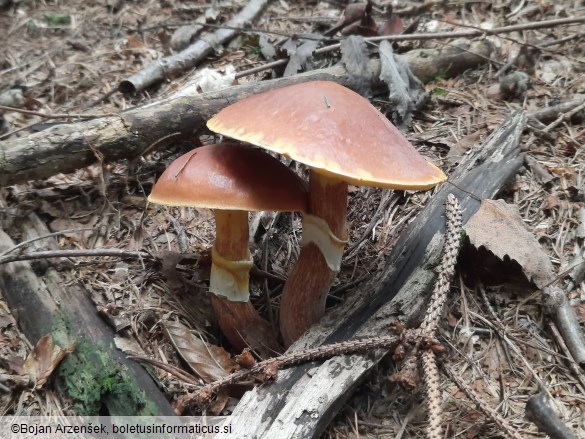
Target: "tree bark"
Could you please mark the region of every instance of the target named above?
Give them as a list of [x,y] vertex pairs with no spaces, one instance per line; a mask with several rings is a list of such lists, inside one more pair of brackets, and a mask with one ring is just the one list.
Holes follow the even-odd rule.
[[[289,351],[308,348],[358,337],[380,335],[388,332],[388,324],[399,318],[408,323],[414,323],[422,318],[436,276],[432,270],[439,264],[443,242],[444,220],[444,204],[448,193],[454,193],[461,204],[464,225],[479,207],[479,201],[456,187],[472,192],[478,197],[490,198],[496,195],[501,188],[515,173],[524,160],[519,155],[518,142],[526,122],[526,115],[519,111],[512,114],[484,143],[464,158],[449,178],[457,187],[447,183],[441,186],[414,222],[407,227],[388,258],[388,266],[377,278],[353,292],[343,305],[330,310],[320,324],[314,327],[292,346]],[[235,436],[244,438],[277,437],[281,438],[316,437],[323,431],[365,375],[383,356],[385,352],[374,352],[367,355],[354,355],[333,358],[321,364],[308,364],[280,372],[275,382],[257,388],[245,394],[232,414],[247,421],[236,426]]]
[[[144,368],[127,358],[125,354],[113,345],[114,331],[97,315],[95,306],[89,297],[88,292],[79,284],[64,285],[57,271],[47,261],[41,261],[41,265],[36,265],[34,270],[29,262],[14,262],[0,267],[0,291],[7,302],[16,319],[21,330],[33,345],[43,336],[51,334],[55,343],[62,346],[75,342],[75,350],[64,359],[52,377],[59,392],[69,400],[74,402],[79,414],[88,415],[97,415],[106,410],[109,415],[126,416],[175,415],[173,410],[162,391]],[[19,231],[25,240],[49,234],[49,230],[37,216],[33,214],[19,222]],[[10,237],[0,228],[0,253],[14,246]],[[35,270],[45,272],[37,277]]]
[[[159,146],[185,139],[192,139],[198,130],[205,126],[206,121],[227,105],[254,94],[277,88],[314,80],[334,81],[351,88],[353,82],[341,64],[330,68],[317,70],[288,77],[234,86],[221,90],[204,94],[161,101],[127,110],[119,114],[87,121],[55,125],[41,132],[32,134],[26,137],[0,142],[0,187],[21,183],[31,180],[47,178],[58,173],[69,173],[97,162],[107,162],[138,157],[149,147],[165,138],[169,138]],[[414,75],[436,77],[439,71],[436,66],[444,65],[439,59],[431,56],[412,64]],[[491,45],[486,42],[472,50],[460,52],[457,67],[465,70],[477,65],[475,52],[491,51]],[[380,60],[372,60],[369,64],[372,84],[380,84]],[[441,56],[441,52],[436,52],[436,56]],[[452,68],[449,73],[458,71]],[[422,59],[420,54],[414,58]]]

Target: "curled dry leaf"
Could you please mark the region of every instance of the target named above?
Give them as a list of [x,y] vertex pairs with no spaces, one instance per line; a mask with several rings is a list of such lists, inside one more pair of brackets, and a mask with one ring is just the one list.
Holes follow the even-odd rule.
[[303,69],[308,70],[307,66],[310,65],[313,53],[317,47],[319,42],[318,40],[306,40],[298,47],[290,40],[292,44],[286,44],[282,47],[288,52],[289,60],[282,77],[287,77],[296,74]]
[[341,57],[344,64],[353,89],[363,96],[367,97],[371,95],[371,84],[372,74],[369,67],[369,61],[368,50],[364,38],[360,36],[351,36],[341,41]]
[[474,214],[465,227],[465,231],[472,245],[477,248],[484,247],[502,260],[506,256],[518,262],[527,278],[535,283],[538,288],[542,288],[554,279],[554,270],[551,262],[532,233],[527,230],[516,206],[508,204],[501,200],[491,200],[483,199],[479,210]]
[[388,85],[389,93],[389,101],[393,110],[392,118],[394,123],[399,126],[410,125],[412,121],[412,116],[413,112],[420,108],[424,102],[427,96],[422,82],[414,75],[409,66],[402,58],[394,54],[391,43],[387,41],[381,41],[379,48],[381,67],[380,79]]
[[228,375],[234,370],[239,367],[231,358],[228,352],[220,347],[208,344],[199,336],[190,331],[187,327],[178,322],[170,321],[165,322],[165,329],[168,336],[180,355],[187,363],[191,369],[207,383],[215,381]]
[[47,381],[53,372],[66,355],[74,350],[73,344],[63,348],[62,347],[53,345],[53,340],[51,334],[40,338],[35,347],[24,362],[23,370],[24,374],[28,375],[31,381],[35,383],[35,388],[40,389]]
[[250,369],[256,365],[257,363],[250,349],[245,349],[241,354],[236,356],[236,362],[242,367],[248,369]]

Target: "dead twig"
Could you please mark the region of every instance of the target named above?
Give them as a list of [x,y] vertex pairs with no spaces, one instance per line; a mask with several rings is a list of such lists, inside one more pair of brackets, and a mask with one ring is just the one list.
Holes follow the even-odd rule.
[[576,439],[576,437],[561,420],[548,404],[544,395],[538,394],[529,399],[526,405],[526,412],[527,418],[535,424],[541,432],[545,433],[552,439]]
[[286,368],[300,364],[329,358],[340,355],[365,353],[380,349],[390,350],[403,340],[408,334],[403,337],[397,335],[376,337],[360,340],[353,340],[320,346],[316,348],[285,354],[259,363],[255,366],[249,369],[236,372],[222,379],[213,382],[201,387],[194,392],[185,396],[182,402],[184,404],[190,404],[194,402],[200,403],[203,396],[210,397],[226,386],[231,385],[251,376],[261,374],[268,374],[270,378],[275,375],[277,370]]
[[[419,33],[381,36],[375,37],[365,38],[365,41],[370,42],[391,41],[389,42],[413,41],[465,38],[470,38],[485,35],[495,35],[514,32],[522,30],[527,30],[549,28],[565,25],[585,23],[585,17],[571,17],[563,19],[548,20],[494,28],[489,30],[476,28],[465,31],[439,32],[433,33]],[[289,63],[289,58],[284,58],[270,63],[240,72],[236,73],[235,77],[236,79]],[[341,48],[341,43],[335,44],[323,47],[314,51],[314,55],[318,55],[338,50]]]
[[565,292],[560,287],[552,286],[548,286],[542,289],[547,313],[553,318],[574,360],[583,367],[585,364],[585,342],[576,313],[569,301]]
[[513,439],[522,439],[522,437],[502,416],[488,405],[486,401],[481,398],[453,369],[450,365],[442,364],[441,369],[451,381],[455,383],[460,390],[474,403],[479,410],[494,421],[500,429],[504,431],[507,436]]
[[557,343],[564,354],[563,360],[564,359],[569,363],[569,367],[581,385],[581,392],[585,393],[585,375],[582,369],[572,356],[564,340],[555,323],[549,320],[549,327],[551,331],[553,337],[556,343]]
[[113,114],[93,114],[61,113],[48,113],[36,111],[26,110],[24,109],[0,105],[0,110],[2,111],[15,112],[28,115],[38,116],[47,119],[91,119],[101,118]]
[[545,127],[542,131],[548,133],[561,124],[566,121],[569,121],[575,115],[585,109],[585,99],[583,99],[580,104],[573,108],[569,111],[561,113],[556,120],[551,123]]
[[134,251],[119,249],[84,249],[82,250],[53,250],[33,252],[15,255],[7,255],[0,257],[0,265],[20,261],[54,258],[85,257],[109,257],[134,258],[154,260],[159,260],[150,253],[145,251]]
[[118,89],[124,93],[137,93],[154,84],[182,73],[187,70],[194,67],[214,51],[236,36],[238,29],[243,27],[257,18],[271,0],[254,0],[247,3],[245,7],[221,29],[200,38],[184,50],[175,55],[166,57],[155,61],[141,71],[120,82]]

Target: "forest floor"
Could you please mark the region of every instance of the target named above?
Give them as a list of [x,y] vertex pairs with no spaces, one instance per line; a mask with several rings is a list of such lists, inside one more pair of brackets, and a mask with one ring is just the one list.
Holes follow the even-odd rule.
[[[251,27],[191,71],[135,94],[118,93],[118,84],[157,59],[179,50],[178,28],[198,22],[210,32],[237,14],[246,2],[231,0],[213,2],[172,0],[70,2],[26,0],[0,2],[0,82],[0,105],[19,107],[33,113],[4,111],[0,142],[25,136],[54,122],[45,115],[94,113],[111,114],[168,97],[187,85],[198,91],[228,86],[236,81],[241,84],[282,76],[283,68],[269,69],[242,76],[237,74],[265,64],[272,48],[297,45],[291,35],[322,35],[344,17],[345,1],[272,1]],[[58,268],[64,285],[79,283],[89,292],[98,310],[116,326],[118,343],[123,348],[188,371],[188,365],[164,331],[164,322],[175,322],[235,355],[218,330],[206,293],[210,251],[215,231],[212,210],[148,206],[145,199],[165,165],[195,146],[214,142],[213,134],[200,129],[191,140],[154,149],[137,160],[98,164],[40,181],[0,188],[0,227],[19,243],[17,212],[35,212],[55,235],[60,249],[112,248],[196,254],[197,264],[145,268],[141,261],[110,258],[78,258]],[[440,334],[460,356],[453,362],[459,374],[524,437],[545,437],[525,417],[525,404],[543,382],[555,401],[553,408],[578,437],[585,437],[585,374],[572,366],[550,332],[541,292],[519,275],[512,262],[468,251],[456,274]],[[585,24],[580,23],[472,37],[489,40],[495,50],[482,65],[452,77],[445,71],[425,83],[429,98],[403,133],[431,161],[449,174],[464,154],[481,144],[515,108],[531,112],[563,102],[585,100]],[[585,314],[582,247],[585,236],[585,118],[582,110],[529,127],[520,141],[526,163],[498,197],[517,207],[527,229],[536,237],[564,287],[583,329]],[[571,17],[585,17],[584,1],[441,1],[413,2],[397,0],[373,2],[372,17],[380,25],[393,23],[392,30],[416,26],[416,33],[442,32],[503,27]],[[381,270],[402,229],[420,210],[432,194],[351,187],[349,198],[350,248],[332,292],[327,308],[333,309],[356,284],[351,283]],[[397,370],[390,358],[383,360],[352,395],[322,436],[327,438],[424,437],[427,418],[424,389],[404,390],[387,378]],[[283,279],[299,254],[300,215],[284,213],[272,221],[264,219],[259,231],[269,230],[251,245],[257,266]],[[465,398],[456,385],[443,377],[441,384],[445,437],[486,438],[503,437],[502,430]],[[0,393],[0,413],[74,413],[72,402],[58,398],[49,383],[41,388]],[[0,367],[8,374],[14,358],[26,358],[36,340],[28,340],[18,331],[7,304],[0,300]],[[282,281],[252,276],[252,301],[266,318],[278,308]],[[170,402],[194,388],[161,369],[156,371]],[[304,57],[293,70],[323,69],[340,61],[339,51]],[[420,48],[441,48],[454,43],[447,38],[394,43],[397,54]],[[520,90],[504,93],[497,87],[502,76],[521,73]],[[376,92],[369,100],[391,118],[392,111],[386,94]],[[232,397],[206,413],[229,414],[238,400]],[[480,294],[483,290],[495,314],[488,314]],[[377,43],[369,43],[370,57],[376,57]],[[201,413],[201,407],[192,407],[190,413]]]

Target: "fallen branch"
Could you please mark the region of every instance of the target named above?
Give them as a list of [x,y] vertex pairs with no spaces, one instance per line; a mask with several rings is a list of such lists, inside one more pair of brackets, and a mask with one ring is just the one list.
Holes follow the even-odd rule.
[[[0,143],[0,187],[48,177],[58,173],[69,173],[99,161],[103,163],[123,159],[133,159],[140,156],[153,145],[162,147],[170,143],[192,138],[200,128],[205,126],[206,121],[226,106],[250,95],[277,88],[314,80],[332,81],[351,87],[352,81],[344,67],[338,65],[331,68],[316,70],[288,77],[235,86],[215,92],[163,101],[131,109],[116,115],[88,121],[57,125],[41,132],[21,138],[8,140]],[[468,49],[459,49],[456,62],[448,72],[455,74],[477,65],[478,60],[486,61],[485,54],[491,51],[491,43],[485,41],[472,44]],[[439,72],[436,66],[444,66],[443,54],[453,60],[453,52],[448,49],[437,53],[439,58],[429,57],[426,64],[415,62],[413,73],[418,76],[436,76]],[[369,66],[373,85],[379,83],[380,69],[380,60],[371,60]]]
[[538,394],[528,400],[526,404],[526,417],[535,424],[539,430],[547,435],[552,439],[576,439],[576,437],[562,421],[548,404],[544,395]]
[[560,117],[561,117],[565,114],[571,113],[571,121],[577,124],[585,118],[585,111],[582,110],[575,113],[572,113],[576,109],[585,103],[585,98],[581,97],[570,101],[547,107],[541,109],[528,114],[529,119],[534,119],[546,124],[552,123]]
[[175,76],[194,67],[214,51],[218,47],[222,46],[237,35],[238,29],[254,21],[261,13],[271,0],[252,0],[232,19],[222,28],[200,38],[194,43],[178,54],[154,61],[149,66],[120,83],[118,89],[123,93],[139,92],[154,84]]
[[0,255],[0,265],[18,261],[35,260],[53,258],[86,257],[108,257],[131,258],[135,258],[153,260],[159,260],[155,256],[145,251],[135,251],[120,249],[85,249],[81,250],[51,250],[12,255]]
[[[354,338],[362,338],[386,332],[389,324],[396,321],[397,316],[403,314],[403,320],[414,324],[421,321],[426,312],[426,303],[435,280],[434,268],[439,263],[443,241],[443,209],[448,193],[453,192],[453,187],[445,184],[435,193],[430,202],[402,234],[388,259],[388,267],[374,280],[356,289],[343,304],[329,311],[321,322],[310,330],[291,347],[291,352],[303,350]],[[246,393],[234,411],[233,416],[246,418],[249,422],[232,432],[241,438],[264,437],[295,438],[300,437],[315,437],[326,427],[367,372],[383,357],[383,353],[377,352],[363,356],[357,355],[332,358],[321,364],[304,365],[279,373],[275,382]],[[483,145],[464,157],[450,179],[454,184],[483,198],[492,198],[524,162],[519,155],[518,142],[527,119],[523,112],[515,112],[492,135]],[[465,192],[456,191],[463,213],[463,225],[479,207],[479,201]]]
[[[476,28],[465,31],[458,31],[427,33],[419,33],[381,36],[365,38],[365,41],[372,42],[388,41],[391,42],[414,41],[436,40],[447,39],[466,39],[486,35],[495,35],[515,32],[525,30],[547,28],[552,28],[557,26],[584,23],[585,17],[571,17],[566,19],[548,20],[501,27],[490,29],[482,29]],[[289,62],[288,57],[253,69],[248,70],[236,74],[236,79],[247,75],[286,64]],[[320,48],[314,51],[315,55],[327,53],[341,49],[341,44],[339,43]]]
[[[104,409],[111,415],[174,415],[173,411],[166,398],[147,371],[136,363],[127,359],[125,354],[113,346],[114,331],[97,315],[94,304],[81,284],[75,283],[65,286],[58,272],[49,266],[42,275],[37,275],[28,262],[15,262],[0,267],[0,290],[14,315],[22,332],[33,344],[43,336],[51,334],[56,344],[63,346],[75,343],[75,351],[66,357],[52,377],[57,392],[76,404],[79,413],[98,415]],[[32,241],[49,233],[44,223],[36,215],[32,214],[18,222],[18,233],[23,235],[23,239]],[[8,235],[0,228],[0,252],[13,248],[14,244]],[[111,390],[103,388],[106,380],[110,382]],[[50,246],[58,246],[54,238]]]
[[[408,63],[412,73],[422,81],[427,82],[439,76],[447,78],[455,76],[486,62],[494,49],[493,45],[487,40],[483,40],[471,42],[462,39],[439,49],[417,49],[398,55]],[[236,79],[287,64],[289,58],[285,58],[240,72],[235,75]],[[338,44],[315,50],[314,55],[329,52],[331,47],[337,48]]]
[[575,311],[568,300],[567,295],[561,288],[554,286],[548,286],[543,289],[543,293],[546,309],[548,313],[555,322],[569,351],[574,359],[581,367],[585,367],[585,341],[579,321]]
[[0,110],[8,112],[15,112],[28,115],[33,115],[41,117],[47,119],[90,119],[100,118],[106,116],[106,114],[83,114],[71,113],[73,114],[65,113],[48,113],[36,111],[27,110],[13,107],[4,106],[0,105]]

